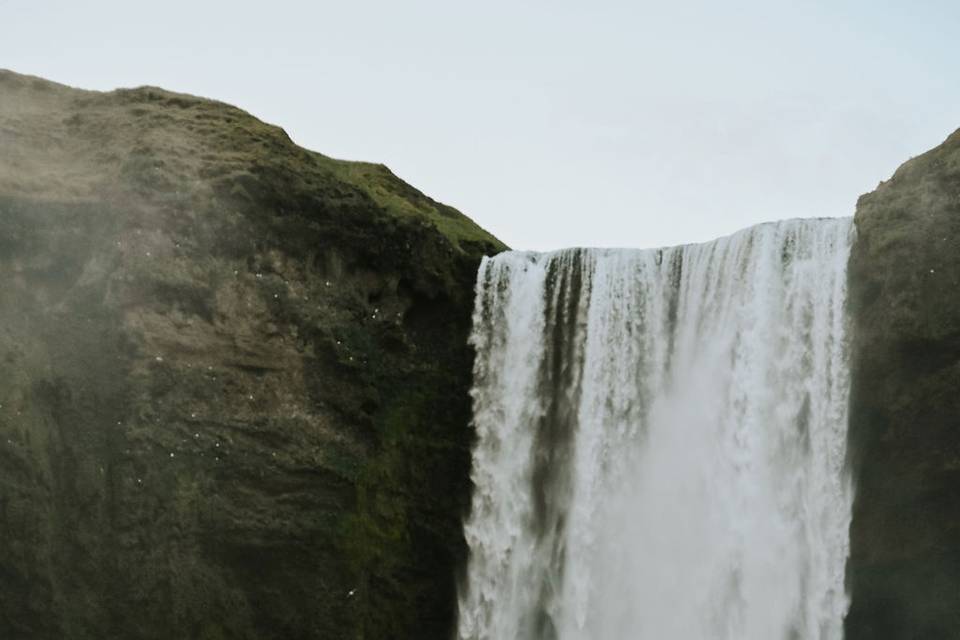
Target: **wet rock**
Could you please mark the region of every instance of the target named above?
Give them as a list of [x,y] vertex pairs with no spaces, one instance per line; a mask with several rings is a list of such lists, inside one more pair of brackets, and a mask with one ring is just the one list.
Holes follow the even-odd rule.
[[469,495],[469,385],[472,354],[466,345],[475,270],[481,256],[503,246],[457,211],[424,196],[379,165],[338,161],[294,146],[284,132],[228,105],[148,87],[95,94],[0,70],[0,482],[0,637],[41,639],[302,638],[447,638],[455,612],[454,576],[466,552],[459,523]]
[[858,238],[851,256],[849,274],[850,306],[854,327],[850,446],[856,489],[847,580],[853,598],[846,624],[846,640],[950,639],[960,637],[960,372],[960,130],[940,146],[903,164],[891,179],[859,200],[856,216]]

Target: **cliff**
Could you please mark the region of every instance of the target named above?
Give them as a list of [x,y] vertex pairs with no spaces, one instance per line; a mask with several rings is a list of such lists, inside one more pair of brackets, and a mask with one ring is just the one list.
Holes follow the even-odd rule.
[[846,623],[846,640],[945,640],[960,637],[960,130],[939,147],[902,165],[891,179],[859,200],[855,220],[858,238],[852,252],[848,275],[854,340],[851,400],[850,447],[856,490],[847,578],[853,599]]
[[20,639],[154,639],[447,638],[455,612],[454,576],[465,555],[460,519],[468,504],[470,351],[466,344],[476,267],[481,257],[504,247],[458,211],[429,199],[380,165],[335,160],[295,146],[284,132],[226,104],[147,87],[98,94],[0,70],[0,483],[0,637]]

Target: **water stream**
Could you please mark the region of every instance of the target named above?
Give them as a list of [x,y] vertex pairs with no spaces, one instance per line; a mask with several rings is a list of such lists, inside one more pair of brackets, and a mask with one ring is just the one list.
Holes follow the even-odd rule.
[[846,265],[853,234],[849,218],[767,223],[709,243],[656,250],[565,250],[546,254],[509,252],[484,261],[479,271],[472,343],[477,351],[473,397],[478,441],[473,454],[474,505],[465,530],[471,554],[460,604],[459,638],[472,640],[840,640],[847,599],[843,585],[852,494],[845,468],[848,389],[845,301]]

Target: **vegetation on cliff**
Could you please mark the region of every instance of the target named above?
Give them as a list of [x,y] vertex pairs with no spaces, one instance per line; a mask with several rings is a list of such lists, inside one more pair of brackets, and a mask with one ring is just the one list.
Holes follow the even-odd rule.
[[0,70],[0,378],[0,637],[60,639],[446,638],[455,614],[455,572],[466,553],[459,522],[468,502],[470,349],[466,346],[475,270],[480,257],[504,246],[460,213],[421,194],[380,165],[339,161],[299,148],[280,130],[226,104],[151,88],[96,94]]
[[853,598],[846,624],[846,640],[955,639],[960,631],[960,398],[960,158],[960,130],[940,146],[903,164],[891,179],[859,200],[855,219],[858,237],[852,252],[848,276],[854,337],[850,445],[856,489],[847,580]]

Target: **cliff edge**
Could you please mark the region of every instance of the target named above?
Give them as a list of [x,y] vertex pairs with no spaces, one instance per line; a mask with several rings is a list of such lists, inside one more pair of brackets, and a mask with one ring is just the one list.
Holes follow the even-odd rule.
[[460,519],[468,504],[471,352],[466,344],[477,263],[504,246],[458,211],[435,202],[378,165],[339,161],[295,146],[283,131],[229,105],[149,87],[103,93],[80,90],[0,70],[0,456],[0,637],[42,639],[156,639],[447,638],[455,615],[455,572],[466,554]]

